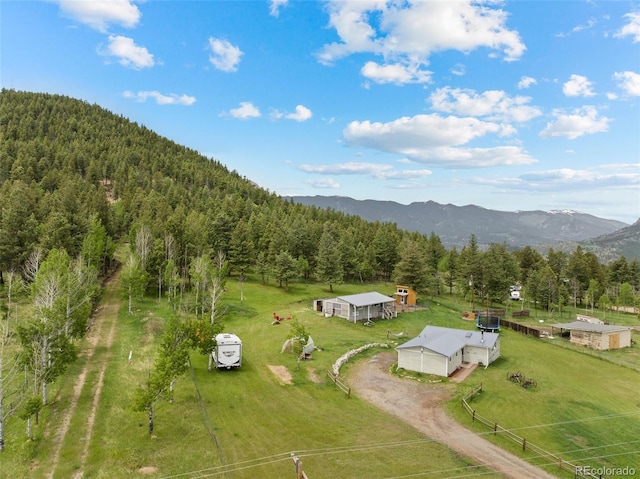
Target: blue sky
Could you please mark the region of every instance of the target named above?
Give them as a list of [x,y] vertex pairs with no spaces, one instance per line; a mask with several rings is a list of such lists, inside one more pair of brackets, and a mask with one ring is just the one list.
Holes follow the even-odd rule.
[[640,1],[378,1],[374,0],[340,1],[152,1],[113,0],[0,1],[1,30],[0,82],[3,88],[63,94],[98,104],[217,160],[278,195],[336,195],[410,203],[430,200],[462,206],[468,203],[502,211],[571,209],[633,224],[640,216]]

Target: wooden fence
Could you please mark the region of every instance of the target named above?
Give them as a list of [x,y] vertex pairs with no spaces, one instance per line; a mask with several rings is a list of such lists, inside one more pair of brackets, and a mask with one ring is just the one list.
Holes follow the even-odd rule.
[[334,384],[334,385],[338,387],[346,393],[349,398],[350,396],[350,388],[343,383],[340,379],[330,371],[327,370],[327,374]]
[[600,477],[588,472],[588,468],[578,466],[529,442],[524,438],[517,435],[494,422],[487,419],[477,414],[475,410],[469,405],[468,401],[483,390],[482,384],[473,389],[463,397],[461,401],[463,407],[472,417],[472,421],[477,421],[493,430],[495,436],[498,432],[505,437],[521,445],[524,452],[527,450],[531,451],[540,457],[548,460],[552,463],[557,464],[559,468],[574,475],[575,478],[582,478],[601,479]]
[[506,327],[518,332],[522,333],[526,335],[531,335],[540,338],[543,333],[543,330],[534,327],[530,327],[525,325],[518,322],[514,322],[502,319],[501,322],[501,327]]

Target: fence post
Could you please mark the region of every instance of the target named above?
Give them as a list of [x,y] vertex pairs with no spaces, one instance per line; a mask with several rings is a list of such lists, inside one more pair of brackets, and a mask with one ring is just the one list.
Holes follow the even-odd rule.
[[498,425],[497,423],[494,423],[494,435],[496,434]]
[[475,416],[476,412],[477,411],[473,410],[472,415],[472,421],[475,421]]
[[527,439],[523,438],[522,445],[523,451],[526,450],[526,440]]

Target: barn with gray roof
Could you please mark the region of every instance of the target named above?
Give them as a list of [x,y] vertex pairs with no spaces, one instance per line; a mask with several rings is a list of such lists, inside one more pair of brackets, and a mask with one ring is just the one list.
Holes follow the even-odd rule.
[[366,322],[372,319],[382,318],[387,319],[395,317],[394,298],[382,294],[377,292],[366,292],[357,294],[341,296],[327,299],[316,300],[314,304],[314,309],[318,311],[323,311],[326,316],[336,316],[344,318],[352,322]]
[[601,324],[596,324],[582,320],[579,320],[568,323],[560,323],[552,325],[552,334],[554,329],[559,329],[562,336],[563,331],[569,331],[570,342],[599,350],[618,349],[631,346],[631,327]]

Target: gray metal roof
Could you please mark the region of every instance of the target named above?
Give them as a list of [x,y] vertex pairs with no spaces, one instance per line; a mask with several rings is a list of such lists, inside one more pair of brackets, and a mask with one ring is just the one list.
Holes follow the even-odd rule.
[[377,292],[369,292],[344,296],[337,297],[337,298],[357,307],[381,304],[384,303],[395,302],[394,298],[389,297],[384,295]]
[[481,332],[477,331],[463,330],[433,326],[426,326],[418,336],[397,347],[396,349],[408,349],[420,347],[424,348],[445,356],[449,357],[466,346],[493,348],[495,345],[499,336],[497,333]]
[[575,321],[568,323],[564,323],[552,324],[551,326],[556,328],[560,328],[568,330],[575,330],[591,332],[605,332],[624,331],[632,329],[631,327],[600,324],[591,323],[583,321]]

